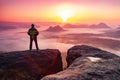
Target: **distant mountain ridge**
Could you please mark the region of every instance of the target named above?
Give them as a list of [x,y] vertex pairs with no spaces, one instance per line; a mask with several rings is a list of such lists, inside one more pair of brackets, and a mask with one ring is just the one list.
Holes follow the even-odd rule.
[[53,27],[51,26],[47,29],[43,31],[55,32],[67,31],[65,30],[61,27],[58,25],[57,25]]
[[111,27],[104,23],[100,23],[98,24],[91,24],[93,25],[81,24],[76,25],[70,24],[66,24],[62,27],[69,28],[109,28]]

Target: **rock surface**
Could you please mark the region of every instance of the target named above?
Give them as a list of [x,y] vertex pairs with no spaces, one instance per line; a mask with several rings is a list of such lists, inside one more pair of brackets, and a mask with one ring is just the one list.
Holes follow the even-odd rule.
[[75,46],[69,49],[67,53],[67,58],[66,58],[68,65],[69,66],[76,58],[81,57],[97,57],[105,59],[120,58],[118,56],[112,53],[105,51],[102,50],[94,47],[83,45],[81,46],[77,45],[79,46]]
[[83,45],[81,46],[75,46],[69,49],[67,55],[67,60],[69,64],[69,67],[65,70],[55,74],[51,75],[49,75],[41,79],[42,80],[120,80],[120,57],[108,52],[104,51],[101,50],[93,47]]
[[79,58],[75,60],[67,69],[56,74],[47,76],[40,80],[119,80],[120,78],[120,59],[109,59],[107,60],[103,59],[96,62],[93,62],[87,58]]
[[31,51],[25,51],[11,52],[0,54],[0,80],[17,80],[15,79],[20,80],[38,80],[44,76],[50,74],[52,74],[58,72],[62,70],[62,65],[61,52],[60,54],[59,50],[55,49],[45,49],[47,50]]

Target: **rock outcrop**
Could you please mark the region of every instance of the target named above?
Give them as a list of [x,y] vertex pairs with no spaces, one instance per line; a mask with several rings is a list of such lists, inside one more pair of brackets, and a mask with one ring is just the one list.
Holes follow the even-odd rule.
[[59,50],[55,49],[45,49],[47,50],[31,51],[24,51],[12,52],[4,53],[0,54],[0,80],[41,80],[39,79],[46,75],[51,74],[58,72],[62,70],[62,65],[61,52],[60,54]]
[[42,80],[119,80],[120,78],[120,57],[106,51],[101,50],[93,47],[83,45],[81,46],[75,46],[69,49],[67,55],[68,68],[63,71],[60,72],[52,75],[49,75],[41,79]]
[[119,58],[118,56],[112,53],[105,51],[102,50],[94,47],[83,45],[81,46],[75,46],[69,49],[67,53],[67,57],[66,60],[68,64],[68,67],[71,63],[72,65],[72,63],[76,58],[81,57],[96,57],[106,59]]

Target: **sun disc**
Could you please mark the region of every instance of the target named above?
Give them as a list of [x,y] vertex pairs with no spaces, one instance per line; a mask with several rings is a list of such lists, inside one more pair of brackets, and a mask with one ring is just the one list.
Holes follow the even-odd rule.
[[62,18],[63,22],[66,22],[68,19],[69,18],[71,17],[71,12],[67,10],[61,10],[63,11],[59,12],[59,16]]

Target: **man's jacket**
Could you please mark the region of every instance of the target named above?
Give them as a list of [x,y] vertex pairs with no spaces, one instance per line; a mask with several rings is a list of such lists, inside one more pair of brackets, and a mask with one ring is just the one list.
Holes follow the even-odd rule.
[[32,28],[30,28],[28,32],[28,35],[33,39],[40,33],[36,30],[38,29]]

